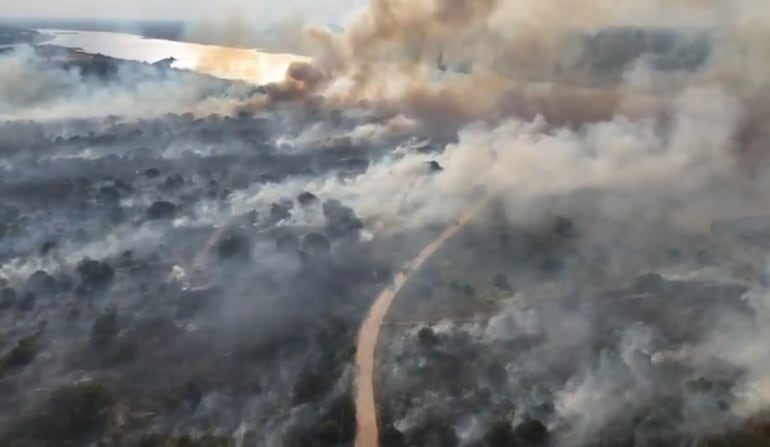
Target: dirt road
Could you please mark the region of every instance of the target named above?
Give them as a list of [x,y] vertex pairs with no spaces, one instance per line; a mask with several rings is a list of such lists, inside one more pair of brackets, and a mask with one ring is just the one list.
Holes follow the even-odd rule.
[[[356,415],[358,428],[355,447],[378,447],[379,437],[373,381],[373,370],[375,350],[379,334],[384,318],[397,294],[409,278],[411,273],[415,271],[426,261],[448,240],[477,215],[486,206],[486,200],[481,202],[469,208],[450,226],[431,242],[395,276],[394,282],[380,293],[370,309],[369,313],[360,330],[358,338],[356,358],[357,373],[356,380]],[[189,267],[189,272],[193,275],[199,274],[206,258],[213,250],[232,223],[228,222],[215,230],[211,235],[202,249],[197,253]]]
[[383,320],[396,296],[409,278],[410,273],[415,271],[466,224],[476,216],[484,207],[486,203],[482,201],[466,210],[455,223],[443,231],[440,235],[421,250],[417,257],[407,263],[407,267],[397,274],[392,285],[383,290],[379,295],[370,309],[369,313],[360,330],[358,339],[356,357],[357,374],[356,379],[356,403],[357,431],[355,447],[377,447],[379,443],[379,437],[376,406],[373,379],[373,372],[375,349]]

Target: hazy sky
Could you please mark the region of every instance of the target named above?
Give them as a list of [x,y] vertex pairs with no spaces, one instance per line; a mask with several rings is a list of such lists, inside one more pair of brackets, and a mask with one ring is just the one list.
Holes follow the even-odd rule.
[[238,16],[243,19],[249,17],[257,21],[268,20],[289,15],[300,14],[306,18],[335,17],[356,9],[365,4],[366,0],[187,0],[0,0],[0,17],[7,18],[15,17],[78,18],[167,19],[197,20]]

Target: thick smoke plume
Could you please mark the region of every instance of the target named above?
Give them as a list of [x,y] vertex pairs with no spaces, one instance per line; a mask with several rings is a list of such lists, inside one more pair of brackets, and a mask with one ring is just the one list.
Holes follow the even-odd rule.
[[[269,88],[270,99],[279,101],[323,94],[329,107],[348,107],[363,101],[393,114],[402,113],[423,120],[430,130],[450,132],[471,121],[481,119],[494,122],[513,115],[531,118],[540,113],[551,123],[576,123],[608,118],[629,107],[660,108],[665,96],[689,85],[721,83],[744,99],[757,91],[768,55],[763,37],[767,32],[752,14],[763,14],[753,3],[717,1],[676,1],[661,5],[640,1],[616,3],[593,0],[582,1],[567,8],[557,1],[487,0],[474,2],[456,1],[374,1],[342,34],[315,27],[306,28],[305,38],[317,48],[312,62],[298,62],[287,72],[285,81]],[[637,70],[627,65],[609,68],[632,76],[625,79],[607,78],[596,71],[603,58],[627,59],[628,65],[635,61],[634,48],[624,48],[624,43],[636,44],[632,30],[616,36],[619,43],[612,47],[610,35],[593,48],[589,37],[615,28],[629,26],[668,29],[690,45],[669,58],[702,51],[703,40],[708,40],[712,50],[706,62],[694,70],[665,73],[647,68],[643,57]],[[438,67],[469,72],[459,79],[447,73],[438,73]],[[217,63],[228,66],[228,58],[216,58]]]
[[[713,223],[725,218],[765,213],[770,185],[764,170],[769,139],[761,124],[768,117],[767,95],[762,91],[770,57],[764,44],[769,30],[750,16],[759,8],[750,2],[686,1],[668,3],[588,1],[571,3],[569,9],[557,1],[505,1],[493,2],[420,2],[372,1],[367,11],[342,34],[309,28],[307,36],[321,48],[312,62],[293,65],[284,81],[266,88],[271,103],[321,98],[327,108],[366,107],[384,116],[411,120],[423,134],[457,140],[438,154],[407,153],[384,160],[351,181],[310,179],[312,189],[347,197],[361,216],[385,219],[401,228],[420,228],[433,223],[447,223],[483,191],[498,199],[508,223],[537,228],[555,214],[573,217],[584,232],[550,293],[567,296],[587,281],[613,287],[646,270],[661,268],[660,255],[678,235],[703,241]],[[566,423],[567,443],[579,445],[601,435],[621,408],[642,403],[641,396],[672,393],[661,379],[631,358],[640,355],[655,363],[666,356],[654,342],[656,328],[643,327],[636,331],[629,329],[600,359],[582,358],[571,366],[581,370],[554,386],[560,420],[554,422],[554,429]],[[735,340],[759,337],[764,330],[754,317],[743,316],[719,329],[731,335],[722,338],[709,328],[693,328],[694,358],[686,348],[671,355],[703,374],[712,372],[710,362],[725,363],[747,374],[733,384],[729,415],[713,416],[713,408],[688,400],[680,433],[709,435],[768,409],[762,393],[744,394],[745,390],[764,387],[765,379],[757,376],[765,357],[723,354],[736,351]],[[634,27],[663,33],[662,40],[675,39],[685,45],[660,56],[648,48],[637,52]],[[755,272],[738,274],[729,281],[752,281],[762,277],[764,254],[750,261]],[[571,262],[590,264],[596,250],[609,260],[603,270],[572,268]],[[434,158],[444,170],[429,177],[419,167]],[[735,251],[720,252],[718,266],[726,269]],[[628,402],[613,400],[615,391],[629,386]],[[739,287],[733,298],[738,306],[741,293]],[[613,48],[613,36],[625,43]],[[616,223],[626,223],[620,235]]]
[[[76,73],[38,71],[25,55],[0,59],[0,113],[11,120],[118,114],[124,117],[93,122],[8,127],[29,135],[30,147],[52,150],[39,160],[19,149],[10,137],[0,137],[9,155],[2,167],[11,196],[46,177],[87,177],[95,164],[110,169],[108,179],[71,188],[72,206],[95,208],[93,221],[76,216],[85,234],[59,246],[57,257],[35,254],[60,222],[44,213],[32,215],[51,224],[34,226],[16,218],[14,230],[39,229],[5,242],[3,277],[16,287],[40,270],[71,272],[82,257],[102,258],[121,266],[118,283],[136,296],[125,301],[151,317],[166,287],[184,296],[183,312],[202,298],[175,283],[213,278],[224,290],[188,324],[191,337],[167,349],[181,358],[205,345],[202,363],[229,365],[222,372],[202,370],[225,383],[260,379],[243,395],[231,390],[230,401],[211,390],[195,412],[203,421],[265,428],[267,445],[284,445],[281,430],[314,414],[315,405],[295,406],[284,398],[311,357],[311,373],[330,370],[323,357],[346,358],[336,350],[352,334],[375,288],[368,280],[388,276],[363,260],[386,259],[395,269],[435,226],[450,224],[467,205],[491,198],[498,216],[479,222],[477,240],[457,252],[456,260],[474,259],[462,273],[487,277],[488,239],[514,241],[501,250],[519,263],[506,272],[514,282],[503,310],[469,332],[488,359],[505,365],[501,387],[487,382],[482,372],[470,375],[475,385],[506,393],[525,411],[550,402],[551,412],[542,418],[565,445],[587,445],[611,429],[635,431],[635,412],[666,405],[680,393],[681,378],[735,370],[724,403],[699,395],[685,400],[683,416],[672,419],[689,438],[738,427],[767,410],[765,255],[763,247],[710,239],[722,219],[767,213],[770,179],[766,174],[770,99],[762,87],[770,72],[767,15],[754,1],[650,1],[462,0],[374,0],[342,33],[308,26],[302,34],[309,57],[284,54],[264,58],[250,49],[199,48],[198,70],[257,83],[276,78],[248,99],[212,95],[208,84],[180,75],[137,83],[134,73],[120,73],[117,84],[83,83]],[[418,396],[411,407],[393,417],[396,427],[408,432],[438,408],[455,410],[455,428],[469,445],[481,437],[480,421],[494,417],[492,404],[479,410],[452,403],[452,393]],[[189,263],[214,227],[233,224],[255,239],[247,263],[235,235],[200,279]],[[203,23],[195,32],[201,42],[262,46],[238,23],[220,37]],[[293,339],[296,327],[308,327],[335,312],[345,313],[346,326],[329,342],[328,328],[318,328],[319,340]],[[575,226],[569,244],[545,230],[557,215]],[[382,368],[391,378],[424,360],[410,354]],[[640,291],[626,287],[641,273],[660,270],[665,277]],[[396,381],[394,396],[425,389],[424,375],[412,374],[416,386]],[[678,291],[674,299],[654,301],[651,311],[642,299],[659,289]],[[728,283],[729,305],[711,297],[712,281]],[[149,276],[136,284],[129,272],[162,270],[162,288]],[[461,329],[438,325],[439,338],[462,339]],[[65,223],[73,218],[68,203],[49,212]],[[655,317],[644,321],[624,303],[638,303]],[[333,261],[314,264],[312,250],[328,250]],[[308,231],[345,235],[334,241],[308,237]],[[552,272],[545,278],[526,269],[539,262]],[[246,356],[262,369],[255,375],[241,363]],[[686,336],[662,343],[679,324]],[[563,297],[581,293],[588,310]],[[316,404],[345,386],[333,382]],[[177,358],[152,359],[172,371]],[[605,289],[624,299],[597,301]],[[297,38],[298,23],[282,32]],[[284,342],[300,346],[271,353]],[[132,246],[162,247],[127,253]],[[449,358],[461,350],[448,342]],[[457,365],[481,366],[462,357]],[[471,295],[473,287],[453,287]],[[321,356],[316,345],[330,344]],[[163,116],[178,110],[193,114]]]

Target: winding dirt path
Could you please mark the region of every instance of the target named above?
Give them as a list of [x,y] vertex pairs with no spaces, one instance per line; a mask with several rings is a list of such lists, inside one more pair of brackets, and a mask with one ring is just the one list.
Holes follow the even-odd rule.
[[[374,362],[375,350],[383,320],[395,298],[410,277],[411,273],[418,269],[446,242],[476,216],[488,203],[483,200],[464,211],[457,220],[421,250],[417,256],[406,264],[404,268],[396,275],[392,283],[379,294],[373,304],[366,319],[360,328],[357,345],[356,360],[357,373],[356,378],[356,405],[357,431],[355,447],[379,447],[379,436],[374,388]],[[202,248],[197,252],[188,269],[191,275],[198,276],[207,256],[211,253],[228,229],[232,226],[232,222],[228,222],[214,230]]]
[[358,338],[356,357],[357,374],[356,379],[356,405],[357,431],[355,447],[379,447],[379,436],[373,378],[375,350],[383,320],[396,296],[409,278],[411,273],[415,271],[427,260],[448,240],[452,237],[484,208],[487,202],[483,201],[467,209],[454,224],[447,228],[435,239],[422,249],[414,259],[407,263],[405,268],[395,276],[393,284],[382,291],[375,300],[366,319],[361,327]]

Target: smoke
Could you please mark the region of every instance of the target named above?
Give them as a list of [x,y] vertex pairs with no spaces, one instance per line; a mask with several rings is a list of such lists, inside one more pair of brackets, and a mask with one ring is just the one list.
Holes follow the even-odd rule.
[[242,14],[236,14],[224,21],[210,20],[202,20],[188,25],[185,35],[185,41],[199,44],[220,46],[236,48],[252,48],[271,53],[290,53],[299,55],[308,53],[307,43],[303,30],[307,22],[302,16],[300,11],[272,23],[259,22],[259,26],[244,18]]
[[[420,154],[403,147],[371,163],[365,172],[343,182],[335,178],[301,178],[250,194],[249,203],[268,203],[284,190],[289,196],[304,190],[342,198],[361,216],[403,230],[448,223],[482,191],[500,202],[508,224],[536,228],[554,214],[573,217],[583,232],[553,289],[566,295],[574,285],[597,279],[573,266],[591,262],[591,250],[602,249],[609,259],[604,274],[617,284],[646,269],[667,267],[660,254],[681,240],[701,244],[711,223],[723,218],[763,213],[767,205],[767,178],[760,167],[768,141],[758,125],[767,115],[765,98],[758,94],[767,72],[762,28],[747,21],[753,4],[715,1],[654,3],[585,1],[567,8],[557,2],[374,2],[343,34],[310,28],[307,35],[321,47],[311,62],[293,63],[282,82],[266,86],[268,104],[322,98],[321,106],[330,109],[368,108],[383,117],[400,117],[416,133],[457,140],[440,150]],[[582,351],[601,337],[583,315],[556,309],[543,324],[555,328],[568,319],[566,333],[545,334],[555,345],[540,345],[526,353],[533,363],[508,372],[525,374],[533,380],[564,357],[575,360],[571,374],[558,380],[541,379],[554,395],[558,418],[550,421],[564,433],[565,444],[576,445],[596,439],[609,429],[622,438],[624,431],[635,432],[633,415],[679,394],[681,381],[667,387],[668,366],[649,366],[668,347],[657,339],[659,320],[624,328],[617,341],[596,357]],[[695,436],[706,435],[767,408],[760,362],[753,348],[736,350],[738,340],[759,339],[751,317],[739,316],[722,340],[712,330],[693,330],[694,352],[704,352],[701,362],[685,366],[703,374],[719,370],[711,365],[716,359],[748,373],[726,393],[735,400],[726,415],[713,400],[700,395],[683,398],[678,430]],[[626,26],[667,28],[688,38],[693,28],[695,50],[705,38],[711,49],[703,60],[683,61],[672,70],[664,64],[683,56],[676,51],[655,63],[623,46],[615,57],[600,39],[595,55],[625,61],[618,67],[597,67],[585,47],[586,36],[602,36],[602,30],[620,28],[620,36]],[[425,391],[397,424],[409,431],[422,408],[447,407],[447,400]],[[454,63],[467,68],[465,75],[438,74],[435,65]],[[430,174],[425,163],[435,160],[444,170]],[[621,76],[596,76],[604,68]],[[645,428],[638,435],[649,436],[656,428]],[[760,390],[741,400],[745,389]],[[740,302],[740,293],[732,293],[733,304]],[[297,147],[307,147],[307,142],[297,137]],[[316,135],[335,131],[315,128]]]
[[[340,33],[317,27],[304,27],[304,38],[316,47],[312,62],[300,61],[289,66],[284,81],[268,86],[268,95],[274,102],[323,95],[328,108],[345,108],[364,102],[372,107],[418,119],[431,131],[450,134],[474,119],[494,122],[512,115],[523,114],[530,118],[542,113],[549,122],[562,123],[607,119],[630,107],[661,107],[665,95],[699,83],[718,82],[744,97],[757,90],[768,55],[763,49],[762,29],[748,15],[756,8],[749,2],[685,1],[662,4],[634,1],[616,5],[609,2],[588,0],[569,12],[555,1],[505,1],[472,2],[374,2]],[[654,64],[683,66],[690,71],[642,70],[649,82],[624,82],[607,76],[613,72],[624,73],[647,51],[666,51]],[[644,43],[630,26],[658,28],[674,34],[650,38],[652,48],[636,48]],[[439,75],[438,66],[469,71],[466,76]],[[214,58],[220,66],[228,66],[237,54]],[[660,50],[668,45],[666,38],[684,40],[681,46]],[[617,29],[615,49],[608,43],[614,35],[601,33]],[[704,61],[701,55],[708,44],[714,52]],[[619,67],[601,67],[608,60],[622,63]],[[644,90],[657,95],[646,98]]]
[[[0,118],[7,120],[48,120],[115,116],[140,117],[192,111],[203,114],[232,110],[226,99],[228,94],[235,96],[241,94],[237,86],[231,86],[220,80],[182,71],[164,73],[148,64],[132,64],[113,61],[98,61],[78,67],[57,66],[53,63],[49,63],[31,49],[22,49],[0,57]],[[164,101],[158,101],[158,91],[164,91]],[[96,74],[86,72],[93,69]]]
[[[396,417],[398,427],[413,431],[435,411],[453,421],[468,443],[480,438],[480,423],[516,398],[515,423],[535,413],[567,446],[588,443],[603,436],[651,435],[657,421],[636,421],[637,414],[659,417],[674,407],[673,431],[695,437],[745,421],[767,409],[766,356],[759,341],[765,337],[763,292],[757,291],[749,313],[742,309],[743,283],[757,277],[737,277],[737,260],[763,271],[765,262],[735,243],[726,248],[708,239],[712,222],[767,211],[770,184],[763,170],[769,140],[764,127],[770,103],[762,92],[770,61],[761,8],[747,1],[575,1],[568,6],[554,0],[376,0],[340,33],[293,19],[265,35],[241,19],[193,24],[188,33],[192,40],[240,47],[199,47],[197,70],[263,85],[265,96],[245,101],[210,96],[209,82],[183,75],[147,80],[132,72],[120,72],[114,84],[84,82],[75,72],[39,70],[28,54],[0,59],[0,102],[3,116],[15,119],[121,115],[143,131],[118,145],[127,158],[105,163],[128,166],[135,191],[117,202],[131,219],[117,226],[98,219],[95,234],[62,247],[68,253],[62,260],[12,253],[0,273],[19,284],[35,270],[73,264],[83,256],[114,259],[132,247],[163,245],[160,265],[197,277],[186,261],[203,242],[184,233],[226,223],[254,238],[241,244],[251,250],[250,261],[207,263],[205,280],[224,286],[214,306],[187,320],[193,338],[168,349],[189,355],[208,337],[203,363],[223,364],[220,380],[241,379],[244,369],[256,381],[247,402],[207,396],[198,417],[284,429],[283,419],[298,422],[314,410],[303,407],[291,414],[277,389],[287,391],[305,362],[329,372],[313,342],[295,340],[297,330],[335,312],[350,312],[355,323],[372,291],[370,265],[351,254],[370,242],[358,230],[330,243],[328,259],[316,266],[306,253],[277,253],[275,234],[286,235],[290,251],[308,231],[329,231],[323,200],[336,199],[351,207],[383,258],[400,261],[412,247],[397,246],[395,234],[406,234],[404,245],[418,245],[426,229],[451,223],[469,204],[491,197],[501,218],[477,224],[477,240],[455,252],[469,278],[493,276],[487,266],[499,231],[519,233],[522,247],[501,249],[516,264],[503,267],[518,289],[488,325],[464,331],[449,325],[439,329],[446,357],[410,355],[408,343],[394,347],[406,353],[383,370],[396,378],[393,395],[416,396]],[[726,272],[727,304],[712,296],[715,286],[687,278],[663,283],[676,292],[662,293],[647,308],[648,291],[628,290],[628,283],[640,273],[659,270],[669,278],[680,272],[697,277],[707,267]],[[459,392],[427,389],[445,382],[425,379],[423,367],[447,359],[456,359]],[[106,150],[96,136],[66,128],[61,134],[83,136],[58,150],[77,152],[77,162],[90,167],[87,155]],[[276,361],[245,368],[232,350],[291,345]],[[145,223],[147,206],[160,199],[172,201],[182,216],[164,226]],[[728,379],[728,390],[687,394],[681,390],[699,375]],[[574,223],[578,235],[567,243],[547,232],[555,215]],[[480,369],[492,361],[505,364],[501,386],[492,385]],[[42,237],[41,233],[2,247],[9,252],[32,252]],[[555,260],[561,270],[544,280],[534,264]],[[199,118],[214,111],[251,111],[257,116]],[[464,405],[475,387],[493,391],[492,396]],[[142,171],[163,167],[163,179],[143,178]],[[130,305],[149,313],[148,299],[133,297]],[[195,112],[189,116],[140,119],[178,111]],[[683,252],[684,263],[669,262],[671,251]],[[298,198],[307,191],[319,201],[301,204]],[[579,306],[562,297],[582,294]],[[106,133],[126,129],[102,123]],[[147,363],[168,366],[176,357]],[[268,55],[250,48],[287,52]],[[132,146],[149,146],[150,157]]]

